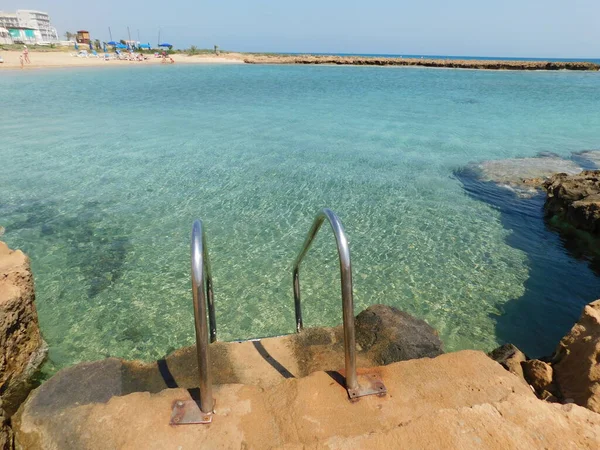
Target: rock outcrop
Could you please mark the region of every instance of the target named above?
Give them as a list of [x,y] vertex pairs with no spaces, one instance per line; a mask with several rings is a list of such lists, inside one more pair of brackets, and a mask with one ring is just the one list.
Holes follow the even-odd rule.
[[504,344],[488,354],[491,358],[502,365],[505,369],[514,374],[521,379],[525,381],[522,365],[527,359],[526,355],[515,346],[511,344]]
[[431,358],[406,361],[371,369],[381,377],[387,388],[387,396],[369,396],[350,403],[344,388],[327,372],[316,372],[306,377],[285,379],[279,383],[265,388],[253,385],[228,384],[215,386],[216,407],[212,425],[169,426],[172,407],[177,400],[191,398],[185,389],[167,389],[155,394],[144,392],[109,398],[99,402],[84,402],[67,407],[41,387],[32,393],[13,419],[16,447],[29,450],[67,448],[88,449],[123,448],[239,448],[258,449],[291,448],[421,449],[425,448],[462,449],[600,449],[600,416],[576,405],[557,405],[538,400],[528,387],[481,352],[464,351]]
[[257,64],[302,64],[353,65],[390,66],[420,66],[424,67],[499,70],[572,70],[599,71],[600,65],[589,62],[562,62],[540,61],[514,61],[492,60],[469,60],[447,59],[417,58],[389,57],[338,56],[334,55],[278,55],[248,54],[244,56],[244,63]]
[[552,394],[555,390],[553,382],[553,370],[550,364],[536,359],[525,361],[522,364],[523,372],[525,379],[535,390],[540,396],[546,395],[545,392]]
[[12,450],[13,446],[13,441],[12,428],[10,427],[9,420],[6,413],[2,408],[2,400],[0,396],[0,450]]
[[9,419],[33,387],[30,383],[31,377],[41,364],[46,356],[46,345],[41,336],[38,324],[32,275],[27,257],[23,252],[10,250],[5,243],[0,242],[0,449],[8,448],[11,441],[11,433],[7,423]]
[[580,319],[567,335],[560,341],[553,360],[554,378],[561,395],[566,400],[571,399],[577,404],[588,408],[600,414],[600,299],[586,306]]
[[600,300],[596,300],[585,307],[580,319],[560,342],[553,356],[543,359],[547,360],[529,359],[512,344],[506,344],[491,352],[488,356],[500,364],[507,370],[516,375],[530,385],[540,398],[552,402],[575,403],[600,414]]
[[576,228],[590,233],[596,236],[600,236],[600,171],[594,170],[588,170],[576,175],[571,175],[564,173],[556,174],[543,184],[547,192],[547,198],[545,206],[546,212],[549,216],[556,216],[560,219],[564,220]]

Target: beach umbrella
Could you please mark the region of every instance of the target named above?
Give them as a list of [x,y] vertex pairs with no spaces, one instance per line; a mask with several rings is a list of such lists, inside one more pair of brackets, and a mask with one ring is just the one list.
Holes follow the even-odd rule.
[[119,42],[111,41],[107,43],[108,45],[112,46],[116,46],[118,43]]
[[159,47],[172,47],[172,45],[168,43],[163,43],[159,44]]
[[123,44],[119,43],[115,45],[116,48],[123,49],[127,49],[127,46]]

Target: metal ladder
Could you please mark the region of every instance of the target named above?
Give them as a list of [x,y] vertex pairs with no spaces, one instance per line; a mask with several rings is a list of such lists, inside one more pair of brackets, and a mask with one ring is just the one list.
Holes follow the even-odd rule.
[[[199,385],[200,397],[198,404],[194,400],[176,401],[171,418],[171,424],[211,423],[214,405],[212,389],[208,346],[207,309],[210,329],[210,342],[216,342],[216,325],[212,277],[209,256],[202,221],[195,220],[192,228],[191,265],[196,341],[200,381]],[[293,267],[293,283],[296,323],[296,329],[299,334],[303,330],[303,325],[301,304],[299,271],[302,261],[325,220],[329,221],[336,240],[338,255],[340,266],[345,358],[345,385],[350,400],[369,395],[384,395],[387,391],[382,381],[372,375],[357,375],[351,259],[347,236],[340,220],[334,212],[326,208],[319,212],[315,219]]]

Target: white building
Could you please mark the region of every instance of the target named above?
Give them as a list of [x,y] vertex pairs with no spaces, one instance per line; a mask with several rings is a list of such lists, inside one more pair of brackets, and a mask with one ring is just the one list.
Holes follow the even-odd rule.
[[0,27],[7,29],[18,27],[20,26],[19,23],[16,13],[7,13],[0,11]]
[[48,13],[31,10],[17,10],[16,13],[8,13],[0,12],[0,27],[7,29],[14,42],[42,43],[46,42],[53,43],[59,40],[57,30],[51,25]]
[[50,23],[50,18],[47,13],[33,10],[17,10],[16,13],[20,26],[30,28],[36,30],[36,35],[40,40],[42,42],[55,42],[59,40],[56,28],[52,27]]
[[11,44],[13,41],[11,36],[9,32],[6,28],[0,26],[0,45],[3,44]]

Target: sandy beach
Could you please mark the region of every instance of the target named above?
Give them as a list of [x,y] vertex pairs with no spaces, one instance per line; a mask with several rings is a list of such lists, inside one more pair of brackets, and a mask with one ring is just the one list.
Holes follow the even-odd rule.
[[[155,58],[154,55],[145,55],[149,59],[142,61],[132,61],[111,59],[106,61],[101,57],[96,57],[91,55],[88,57],[81,57],[73,56],[76,51],[68,52],[32,52],[29,53],[31,63],[25,64],[23,70],[50,68],[81,67],[114,67],[128,65],[139,65],[162,64],[162,58]],[[185,54],[178,54],[170,55],[177,64],[244,64],[242,55],[233,53],[219,56],[215,55],[199,55],[189,56]],[[21,69],[19,57],[22,53],[19,51],[1,51],[0,56],[4,59],[4,63],[0,63],[0,69]]]

